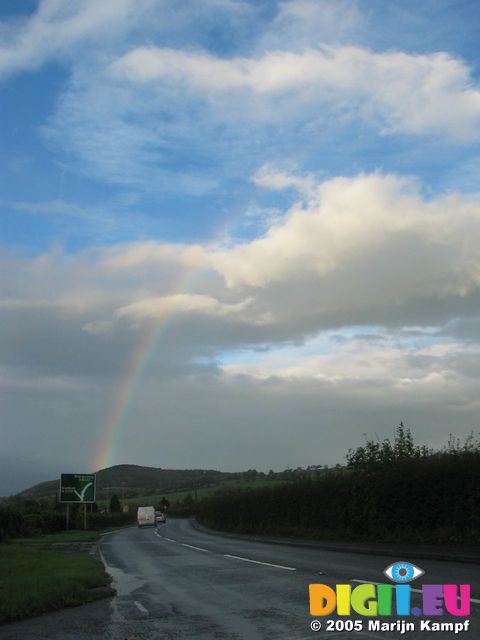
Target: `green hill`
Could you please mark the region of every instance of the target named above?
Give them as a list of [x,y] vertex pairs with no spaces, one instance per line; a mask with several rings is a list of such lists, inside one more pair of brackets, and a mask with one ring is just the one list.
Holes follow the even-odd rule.
[[[98,471],[96,475],[97,487],[97,499],[104,499],[113,493],[116,493],[124,498],[132,498],[140,496],[205,487],[220,483],[225,480],[235,478],[240,474],[198,469],[184,470],[173,470],[124,464],[114,466]],[[34,498],[51,497],[59,494],[59,480],[52,480],[37,484],[16,495],[21,498]]]

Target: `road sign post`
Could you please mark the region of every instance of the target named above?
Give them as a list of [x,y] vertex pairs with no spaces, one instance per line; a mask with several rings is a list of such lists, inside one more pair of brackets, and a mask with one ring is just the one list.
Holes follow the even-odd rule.
[[83,504],[84,508],[83,521],[84,519],[84,529],[87,529],[86,507],[87,503],[91,503],[95,502],[96,483],[96,478],[95,474],[61,474],[59,497],[59,502],[67,504],[66,525],[68,531],[70,524],[70,503],[77,503]]

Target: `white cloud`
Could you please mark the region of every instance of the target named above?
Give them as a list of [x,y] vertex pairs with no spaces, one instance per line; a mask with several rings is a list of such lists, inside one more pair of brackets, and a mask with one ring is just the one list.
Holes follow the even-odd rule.
[[127,306],[120,308],[115,312],[115,317],[120,318],[128,318],[136,321],[156,319],[168,316],[172,314],[199,314],[214,317],[222,317],[237,314],[247,308],[253,302],[252,297],[234,304],[222,303],[218,300],[210,296],[199,294],[189,294],[180,293],[169,296],[152,298],[140,300]]
[[[8,451],[24,451],[22,424],[40,425],[42,434],[66,447],[81,433],[76,449],[85,452],[85,442],[95,443],[105,412],[105,401],[123,384],[129,362],[142,345],[149,347],[148,370],[125,418],[125,439],[120,447],[123,459],[149,464],[147,450],[169,450],[168,466],[213,465],[211,441],[231,467],[317,463],[320,449],[326,463],[342,459],[346,446],[356,446],[365,431],[385,436],[404,418],[421,441],[443,445],[454,423],[457,435],[467,434],[476,424],[480,372],[478,332],[467,341],[436,335],[440,324],[457,317],[471,321],[471,335],[478,305],[480,222],[479,201],[455,195],[426,200],[415,182],[405,178],[372,174],[312,184],[304,205],[297,204],[259,240],[219,251],[210,246],[160,243],[130,243],[85,250],[69,256],[58,251],[34,258],[19,256],[2,259],[0,344],[2,366],[0,384],[9,389],[2,419],[8,428]],[[295,176],[264,170],[264,187],[302,186]],[[156,350],[150,348],[158,328],[167,318],[169,331]],[[264,445],[255,463],[251,457],[251,437],[259,437]],[[324,327],[335,327],[346,339],[324,338]],[[190,459],[178,443],[186,438],[196,444]],[[391,328],[409,322],[416,327],[402,333]],[[160,434],[158,427],[159,407],[166,418]],[[32,451],[43,448],[32,438]],[[358,324],[348,332],[340,327]]]
[[84,379],[62,376],[34,375],[36,374],[26,375],[24,371],[21,375],[17,375],[5,368],[0,368],[0,388],[7,390],[24,390],[27,392],[40,392],[44,393],[53,392],[61,393],[70,392],[83,393],[88,392],[92,392],[94,389],[93,385]]
[[21,310],[30,310],[47,309],[57,305],[48,300],[30,299],[11,299],[5,298],[0,300],[0,310],[12,311]]
[[[477,137],[480,131],[480,91],[473,83],[468,66],[461,60],[443,52],[418,55],[396,52],[376,53],[364,48],[350,46],[309,49],[299,53],[288,51],[269,52],[258,58],[240,58],[222,59],[208,53],[196,53],[150,46],[133,49],[112,64],[111,71],[114,77],[127,79],[136,83],[183,83],[192,90],[210,95],[213,105],[217,97],[229,93],[232,102],[248,106],[254,99],[271,97],[268,116],[278,118],[291,116],[292,110],[298,112],[305,108],[305,104],[336,104],[338,108],[362,116],[385,131],[421,134],[442,133],[454,139],[466,141],[472,136]],[[288,108],[282,109],[281,99],[284,95]],[[297,107],[292,106],[290,98],[295,95]],[[246,113],[255,113],[249,108]]]
[[262,39],[263,47],[271,49],[278,48],[288,42],[296,47],[315,46],[322,42],[338,43],[347,40],[351,40],[363,25],[363,18],[355,0],[289,0],[285,2],[280,2],[278,6],[278,12]]
[[263,50],[274,50],[285,47],[285,42],[295,50],[300,51],[309,46],[314,47],[321,43],[339,43],[352,40],[364,27],[364,19],[355,0],[289,0],[279,3],[277,13],[261,39],[261,46]]
[[99,321],[89,322],[85,324],[82,328],[85,332],[90,334],[99,336],[107,333],[113,329],[114,325],[113,321],[109,320]]
[[[231,288],[244,286],[265,288],[276,283],[289,283],[294,286],[316,280],[319,286],[315,291],[325,311],[340,308],[353,310],[371,305],[386,304],[398,307],[415,297],[429,297],[464,296],[475,291],[480,284],[480,260],[477,248],[480,238],[480,201],[455,195],[435,198],[429,201],[423,200],[414,181],[392,175],[369,174],[350,178],[335,178],[318,185],[316,197],[303,207],[297,203],[282,222],[271,228],[263,237],[213,254],[212,262]],[[331,287],[334,283],[337,288],[338,299]]]
[[87,221],[93,219],[98,212],[89,208],[79,206],[75,204],[59,199],[57,200],[39,202],[17,201],[8,201],[4,203],[9,209],[34,214],[43,214],[55,216],[59,216],[76,217]]
[[268,189],[281,190],[288,188],[294,188],[300,193],[308,197],[312,195],[315,189],[316,184],[313,176],[298,177],[286,171],[278,169],[269,164],[263,166],[252,176],[252,181],[256,186]]
[[[189,194],[204,195],[218,185],[218,177],[199,167],[193,170],[188,165],[182,168],[185,162],[185,146],[188,140],[189,155],[203,153],[204,127],[192,127],[192,119],[183,112],[189,103],[181,96],[157,95],[153,96],[134,90],[129,82],[118,82],[109,77],[102,63],[77,62],[70,83],[58,103],[56,111],[40,129],[40,133],[50,148],[57,152],[65,152],[65,162],[77,172],[112,184],[133,186],[145,193],[153,191],[163,195],[181,192]],[[183,160],[175,167],[171,166],[172,159],[180,154]]]
[[[49,59],[70,63],[72,73],[64,91],[40,133],[50,149],[61,156],[62,162],[76,173],[115,185],[130,186],[148,193],[202,196],[224,190],[227,180],[238,180],[240,164],[250,174],[254,163],[271,163],[277,158],[297,160],[300,148],[304,157],[312,156],[330,131],[347,131],[352,125],[368,123],[369,132],[441,136],[442,141],[467,143],[478,139],[480,128],[480,93],[471,69],[463,60],[448,53],[415,54],[398,51],[375,52],[368,48],[344,44],[362,20],[355,2],[303,1],[278,3],[276,15],[268,22],[253,3],[203,1],[181,4],[157,0],[135,2],[124,0],[113,8],[90,9],[86,0],[61,11],[62,3],[54,3],[49,11],[42,8],[21,26],[6,49],[5,73],[16,64],[23,69]],[[221,16],[227,28],[236,33],[223,58],[209,51],[202,25],[217,24]],[[34,47],[34,53],[24,52],[22,37]],[[36,29],[43,35],[39,41],[28,34]],[[351,147],[363,138],[352,134]],[[145,46],[145,42],[161,42],[164,46]],[[328,36],[341,33],[340,40]],[[246,27],[254,27],[253,36]]]
[[338,344],[328,353],[306,357],[301,354],[309,344],[297,349],[291,348],[264,353],[256,353],[253,358],[246,353],[235,362],[222,365],[223,372],[230,377],[245,376],[255,382],[269,382],[280,386],[292,384],[311,389],[311,385],[317,385],[320,392],[348,401],[388,403],[388,397],[395,403],[405,403],[405,406],[422,405],[430,406],[434,403],[441,403],[446,407],[476,406],[478,401],[476,390],[480,376],[480,367],[474,366],[480,355],[480,346],[453,342],[424,346],[411,346],[393,337],[379,342],[352,340]]
[[30,18],[12,24],[8,32],[4,27],[4,31],[9,37],[0,42],[0,77],[23,70],[37,69],[50,59],[69,59],[77,45],[94,42],[97,47],[106,40],[125,33],[152,5],[152,0],[115,0],[115,2],[98,2],[94,0],[77,0],[73,3],[62,0],[41,0],[37,10]]
[[[126,318],[125,331],[131,323],[142,324],[169,314],[193,321],[196,315],[217,320],[213,323],[203,322],[201,334],[196,331],[183,337],[191,344],[214,344],[218,340],[224,347],[299,339],[325,329],[355,324],[393,326],[409,324],[437,326],[455,318],[473,315],[480,286],[480,204],[478,199],[453,194],[427,199],[422,196],[419,184],[414,180],[393,175],[364,174],[351,178],[339,177],[315,184],[309,177],[306,202],[296,204],[273,221],[263,236],[246,243],[231,240],[226,246],[146,242],[126,243],[85,250],[71,256],[55,253],[29,258],[5,259],[2,269],[11,275],[3,279],[0,294],[0,308],[9,313],[51,313],[76,323],[81,333],[99,336],[120,324],[111,320]],[[263,186],[304,188],[303,179],[270,169],[264,175]],[[225,334],[219,334],[219,325],[225,328]]]
[[150,267],[163,264],[177,264],[190,269],[199,268],[207,264],[207,255],[205,249],[199,245],[161,244],[151,241],[146,242],[130,243],[117,245],[105,249],[102,255],[101,265],[104,269],[115,271],[128,270],[144,266]]

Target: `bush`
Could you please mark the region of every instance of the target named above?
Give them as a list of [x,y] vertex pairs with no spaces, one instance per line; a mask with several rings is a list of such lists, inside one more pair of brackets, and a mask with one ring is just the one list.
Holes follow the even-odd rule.
[[112,513],[121,513],[122,511],[122,507],[117,495],[113,494],[110,500],[109,507],[109,512]]
[[87,515],[87,524],[89,529],[98,530],[105,528],[113,528],[126,525],[127,524],[131,524],[135,522],[135,515],[128,513],[92,513]]
[[7,507],[0,507],[0,542],[5,542],[12,538],[21,536],[24,532],[24,520],[23,516],[19,511],[7,506]]
[[190,517],[194,515],[196,510],[196,504],[197,504],[191,494],[189,494],[183,498],[183,500],[175,502],[169,510],[170,515],[177,517]]
[[204,524],[227,531],[296,535],[338,539],[392,542],[471,544],[480,544],[480,449],[473,445],[451,448],[435,453],[414,446],[410,434],[397,430],[398,441],[393,445],[383,443],[378,447],[367,446],[349,454],[349,468],[333,470],[315,479],[305,479],[284,485],[253,490],[239,490],[207,498],[194,505],[196,516]]
[[62,511],[48,510],[29,513],[25,513],[23,517],[24,521],[24,525],[23,536],[32,537],[44,533],[56,533],[65,529],[66,521],[65,515]]

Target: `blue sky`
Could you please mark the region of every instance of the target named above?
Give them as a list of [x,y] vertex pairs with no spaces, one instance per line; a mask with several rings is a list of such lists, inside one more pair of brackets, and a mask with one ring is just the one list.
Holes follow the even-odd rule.
[[[478,147],[468,141],[453,145],[436,135],[417,136],[384,132],[354,118],[309,111],[279,123],[219,119],[196,96],[165,98],[153,105],[148,94],[134,97],[132,87],[102,87],[94,80],[110,59],[138,46],[150,45],[210,53],[218,58],[260,55],[271,47],[296,51],[320,44],[362,46],[379,53],[396,50],[412,54],[446,52],[467,64],[472,83],[477,80],[479,71],[477,38],[480,9],[477,2],[376,3],[299,3],[319,17],[311,24],[281,17],[281,9],[273,3],[224,3],[187,3],[178,16],[170,3],[165,3],[167,19],[133,23],[132,28],[118,24],[119,33],[92,41],[88,33],[57,52],[47,53],[43,63],[26,63],[23,69],[6,74],[2,84],[1,146],[2,150],[2,238],[9,244],[40,251],[58,243],[68,251],[90,244],[152,238],[158,240],[178,241],[210,238],[226,216],[241,218],[246,210],[283,206],[287,194],[279,198],[253,188],[249,178],[261,164],[280,161],[299,173],[314,172],[322,178],[377,170],[415,175],[421,179],[426,191],[452,189],[475,190],[478,165]],[[76,217],[31,213],[14,205],[28,202],[36,205],[59,200],[84,210],[92,210],[97,221],[82,226]],[[0,9],[0,16],[7,32],[19,34],[38,9],[36,2],[4,3]],[[98,136],[101,130],[111,155],[95,162],[84,136]],[[75,113],[75,102],[89,99],[104,112],[95,118],[86,113],[86,104]],[[250,235],[252,219],[245,229],[238,223],[236,233]],[[126,105],[115,109],[115,92]],[[144,8],[158,17],[161,9]]]
[[[460,436],[475,428],[480,270],[476,248],[480,233],[478,174],[480,169],[480,5],[475,1],[286,0],[282,2],[129,0],[114,2],[44,0],[0,3],[0,158],[0,227],[4,281],[0,296],[6,347],[0,361],[0,378],[23,407],[12,401],[6,410],[8,459],[22,454],[36,478],[58,471],[49,453],[39,451],[27,417],[40,412],[42,428],[57,433],[66,416],[73,426],[64,433],[63,447],[78,444],[74,424],[88,422],[91,438],[83,457],[72,455],[71,463],[86,467],[108,418],[109,402],[127,374],[129,359],[152,327],[168,325],[131,406],[117,460],[150,464],[149,450],[158,442],[156,384],[172,374],[168,399],[189,397],[208,423],[196,455],[186,455],[175,436],[187,418],[172,409],[167,434],[175,466],[272,467],[320,462],[312,447],[293,446],[291,426],[269,412],[264,392],[280,394],[306,435],[321,415],[317,444],[336,421],[343,435],[320,446],[323,464],[340,460],[343,445],[358,442],[357,413],[379,433],[407,416],[416,425],[421,441],[440,443],[456,423]],[[215,409],[218,396],[226,398],[221,413],[244,424],[235,394],[244,401],[278,443],[251,460],[247,429],[235,448],[212,454],[212,444],[225,426]],[[133,424],[144,435],[144,448],[132,437]],[[142,407],[139,424],[131,417]]]

